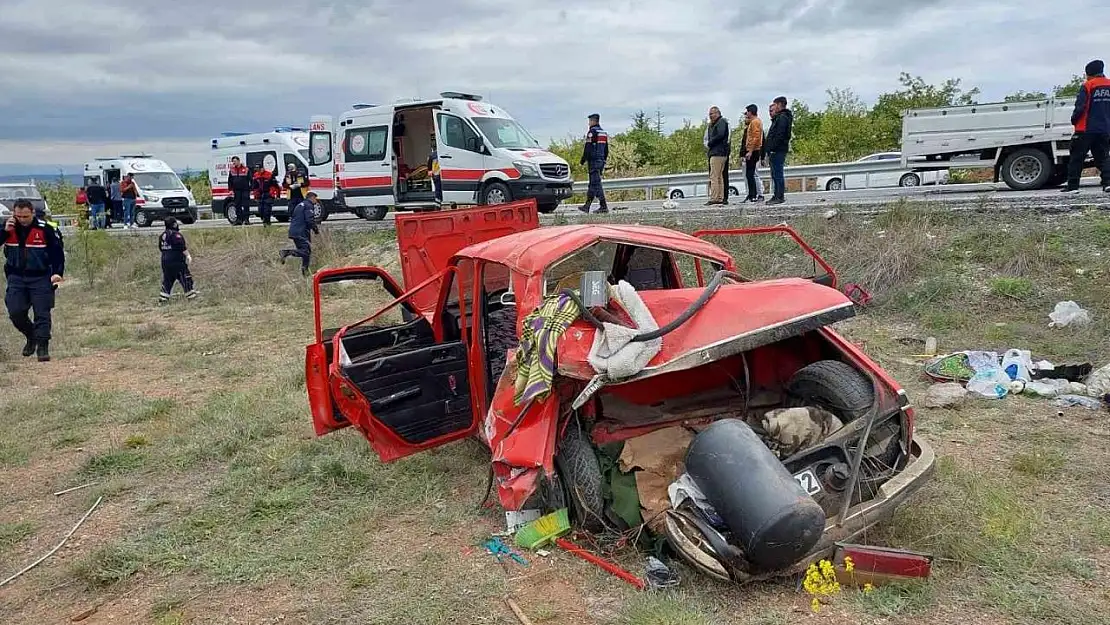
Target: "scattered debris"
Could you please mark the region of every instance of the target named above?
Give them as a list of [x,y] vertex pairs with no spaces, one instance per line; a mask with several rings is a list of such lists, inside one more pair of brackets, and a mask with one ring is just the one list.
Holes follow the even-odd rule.
[[613,563],[587,551],[565,538],[556,538],[556,544],[573,555],[598,566],[607,572],[631,584],[640,590],[644,590],[646,586],[645,581],[632,574]]
[[1049,327],[1066,327],[1070,325],[1087,325],[1090,321],[1090,316],[1087,310],[1083,309],[1075,302],[1070,300],[1057,303],[1053,312],[1049,314],[1051,322]]
[[835,209],[830,209],[824,213],[824,218],[828,220],[828,219],[832,219],[836,217],[839,213],[839,211]]
[[570,531],[570,526],[567,508],[562,508],[554,512],[543,516],[527,524],[517,531],[515,541],[517,545],[529,549],[535,549],[552,541],[556,538]]
[[938,347],[936,338],[931,336],[926,338],[925,343],[924,355],[931,357],[935,356],[937,352]]
[[1054,406],[1063,408],[1074,407],[1080,407],[1092,410],[1103,410],[1103,403],[1099,400],[1092,397],[1068,394],[1070,395],[1059,395],[1053,403]]
[[855,283],[848,283],[843,286],[842,291],[855,305],[862,307],[866,306],[872,301],[872,295],[860,285]]
[[95,605],[71,617],[71,622],[78,622],[83,621],[90,617],[97,612],[99,606],[95,606]]
[[4,586],[16,579],[37,566],[50,557],[62,547],[100,504],[102,501],[103,497],[99,497],[96,501],[56,546],[37,560],[6,579],[0,582],[0,587]]
[[795,408],[775,409],[767,412],[764,416],[761,424],[764,431],[771,439],[772,449],[780,458],[788,457],[825,439],[832,433],[844,427],[842,421],[830,412],[819,407],[799,407]]
[[926,578],[931,576],[932,555],[904,550],[853,544],[840,544],[833,558],[836,564],[838,581],[843,584],[861,587],[875,586],[887,583]]
[[645,569],[645,578],[649,589],[654,590],[659,590],[673,587],[678,585],[680,581],[679,576],[657,558],[652,556],[648,558]]
[[505,601],[516,617],[521,625],[533,625],[532,621],[527,617],[513,599],[506,597]]
[[1086,380],[1087,388],[1087,395],[1094,397],[1101,397],[1110,393],[1110,363],[1100,368],[1089,375]]
[[60,491],[53,493],[55,496],[59,496],[75,491],[90,487],[99,483],[93,482],[73,487]]
[[968,396],[968,391],[961,384],[954,382],[937,384],[930,387],[926,393],[924,399],[924,406],[928,408],[947,408],[956,406],[964,402]]
[[503,557],[507,556],[522,566],[528,566],[528,562],[517,552],[503,543],[499,537],[493,537],[484,543],[487,552],[494,556],[498,562],[503,565],[505,564]]
[[684,427],[671,427],[633,438],[626,441],[619,459],[620,470],[625,473],[634,472],[643,518],[650,519],[649,526],[658,531],[663,530],[664,512],[671,508],[668,493],[669,486],[684,471],[682,461],[694,435]]
[[1003,370],[1011,380],[1020,380],[1024,382],[1029,382],[1032,378],[1031,371],[1034,367],[1030,352],[1026,350],[1010,349],[1003,354],[1001,365]]
[[542,511],[538,509],[532,509],[528,510],[512,511],[510,510],[505,512],[506,522],[506,528],[507,536],[513,534],[522,527],[542,516]]
[[673,200],[669,199],[662,202],[662,209],[675,209],[679,207],[678,201]]

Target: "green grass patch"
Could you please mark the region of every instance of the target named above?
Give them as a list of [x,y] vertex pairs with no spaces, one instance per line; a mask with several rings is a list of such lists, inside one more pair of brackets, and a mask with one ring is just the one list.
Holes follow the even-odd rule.
[[887,618],[896,616],[918,614],[924,611],[932,605],[934,601],[933,587],[928,583],[884,584],[865,592],[847,588],[847,595],[852,605],[865,612],[874,616]]
[[73,571],[74,576],[83,581],[91,588],[102,588],[114,585],[127,580],[141,569],[143,562],[144,555],[141,550],[132,545],[124,544],[116,544],[101,548],[81,560],[74,566]]
[[1019,278],[1002,277],[992,280],[990,287],[992,295],[1017,300],[1024,300],[1030,298],[1034,293],[1033,284],[1028,278]]
[[139,452],[133,449],[124,449],[105,452],[92,456],[85,461],[79,472],[83,476],[91,478],[101,478],[119,475],[135,471],[144,465],[144,456]]
[[617,622],[622,625],[709,625],[710,621],[708,615],[700,610],[688,595],[682,592],[658,593],[636,595],[626,605]]
[[1011,463],[1011,468],[1016,472],[1029,477],[1044,479],[1054,477],[1060,474],[1067,462],[1067,457],[1062,451],[1055,449],[1038,449],[1036,450],[1016,453],[1013,457]]
[[22,522],[0,522],[0,553],[4,553],[12,547],[34,534],[35,524],[27,521]]

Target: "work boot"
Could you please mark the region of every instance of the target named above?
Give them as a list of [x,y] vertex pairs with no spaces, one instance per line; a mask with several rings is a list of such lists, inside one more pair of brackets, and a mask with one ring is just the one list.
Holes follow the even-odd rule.
[[600,205],[598,210],[597,210],[595,214],[605,214],[609,213],[609,209],[607,205],[603,204],[604,205]]
[[769,201],[765,203],[768,205],[774,205],[781,204],[785,202],[784,198],[774,197]]
[[25,345],[22,351],[22,355],[25,357],[30,357],[35,353],[36,347],[36,342],[34,338],[29,336],[27,337]]
[[279,252],[280,262],[285,265],[285,261],[289,254],[288,250],[282,250]]
[[42,340],[37,342],[37,358],[39,362],[46,362],[50,361],[50,357],[48,348],[49,340]]

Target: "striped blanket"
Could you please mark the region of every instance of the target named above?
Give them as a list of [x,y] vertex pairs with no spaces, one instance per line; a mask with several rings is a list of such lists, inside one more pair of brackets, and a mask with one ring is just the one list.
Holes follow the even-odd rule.
[[580,311],[576,303],[568,295],[560,294],[546,299],[540,307],[524,319],[521,340],[516,359],[518,369],[515,385],[514,404],[519,405],[533,399],[542,399],[551,391],[555,369],[556,351],[558,339],[580,315]]

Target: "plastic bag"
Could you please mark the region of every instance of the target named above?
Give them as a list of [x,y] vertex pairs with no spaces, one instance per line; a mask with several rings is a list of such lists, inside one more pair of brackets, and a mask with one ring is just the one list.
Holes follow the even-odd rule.
[[1066,327],[1070,325],[1084,325],[1090,322],[1089,312],[1082,308],[1075,301],[1064,301],[1057,303],[1053,312],[1049,314],[1051,322],[1049,327]]
[[1031,371],[1034,367],[1031,357],[1031,353],[1026,350],[1011,349],[1003,354],[1001,365],[1002,368],[1011,380],[1020,380],[1024,382],[1028,382],[1032,379]]
[[1094,397],[1102,397],[1103,395],[1110,394],[1110,363],[1096,370],[1089,375],[1086,381],[1087,387],[1087,395]]
[[1054,405],[1061,408],[1074,407],[1080,407],[1092,410],[1102,410],[1103,404],[1096,398],[1074,395],[1061,395],[1054,401]]
[[678,585],[680,581],[679,576],[661,561],[653,556],[649,556],[645,568],[645,576],[649,589],[656,590],[670,588]]
[[1005,397],[1009,392],[1011,381],[1009,376],[1000,369],[996,367],[978,371],[967,384],[968,391],[990,399],[1000,399]]

